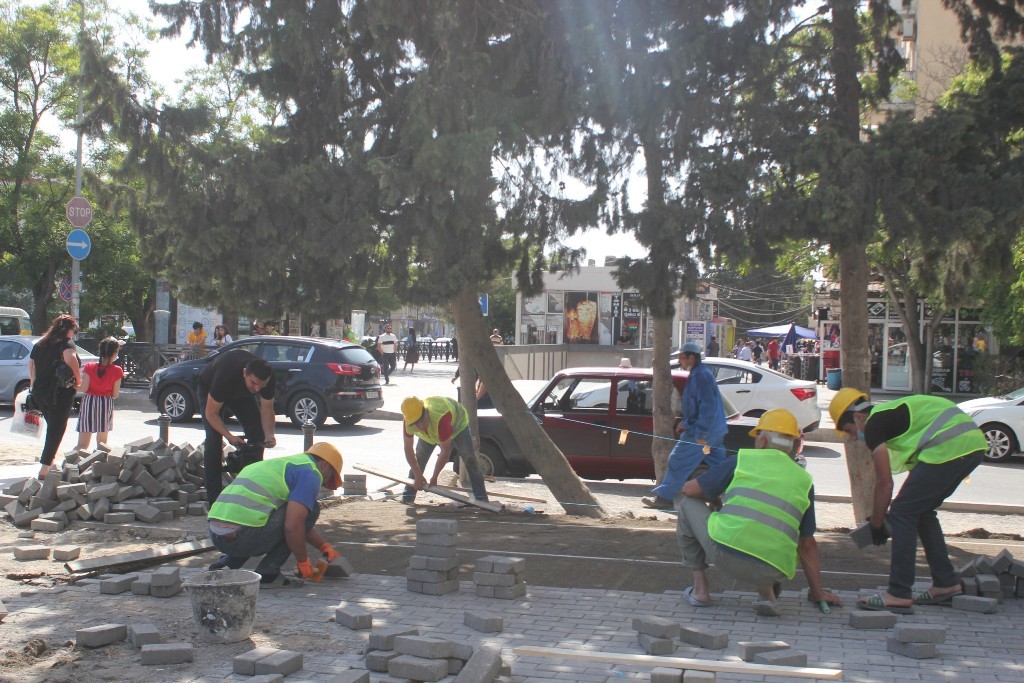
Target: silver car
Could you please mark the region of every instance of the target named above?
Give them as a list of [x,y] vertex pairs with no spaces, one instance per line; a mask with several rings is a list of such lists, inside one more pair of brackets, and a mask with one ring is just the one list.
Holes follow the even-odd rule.
[[[26,335],[2,335],[0,339],[0,403],[13,403],[16,395],[29,386],[29,357],[32,347],[42,337]],[[99,361],[99,357],[76,345],[76,349],[82,364]]]

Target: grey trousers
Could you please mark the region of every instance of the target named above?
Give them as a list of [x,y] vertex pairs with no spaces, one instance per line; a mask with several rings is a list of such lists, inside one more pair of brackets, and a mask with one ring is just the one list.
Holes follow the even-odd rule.
[[677,537],[683,560],[683,566],[693,570],[705,570],[711,564],[735,579],[762,589],[771,587],[773,583],[784,580],[786,576],[775,567],[755,559],[747,559],[727,551],[708,535],[708,521],[712,513],[702,499],[688,497],[681,493],[676,496],[674,503],[677,514]]

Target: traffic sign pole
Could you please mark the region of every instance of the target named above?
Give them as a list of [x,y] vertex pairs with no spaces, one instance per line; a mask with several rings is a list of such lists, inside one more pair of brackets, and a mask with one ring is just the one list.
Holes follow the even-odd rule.
[[77,321],[80,314],[80,284],[81,280],[80,263],[80,259],[73,259],[72,266],[72,287],[71,310],[71,314]]

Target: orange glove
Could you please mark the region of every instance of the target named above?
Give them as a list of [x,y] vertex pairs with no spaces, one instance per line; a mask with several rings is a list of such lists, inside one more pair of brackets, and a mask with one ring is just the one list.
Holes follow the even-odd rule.
[[342,556],[334,550],[330,543],[325,542],[322,546],[319,547],[319,550],[327,561],[330,562]]
[[299,576],[303,579],[311,579],[314,575],[314,571],[309,560],[297,563],[297,571]]

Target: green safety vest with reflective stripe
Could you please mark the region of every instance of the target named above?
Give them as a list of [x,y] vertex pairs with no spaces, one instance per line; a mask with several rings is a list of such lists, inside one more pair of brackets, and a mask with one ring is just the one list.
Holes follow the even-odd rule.
[[438,427],[441,419],[450,412],[452,416],[453,437],[468,427],[469,423],[468,411],[459,403],[451,399],[443,397],[429,397],[424,399],[424,405],[428,413],[429,424],[427,430],[423,431],[410,425],[406,426],[410,433],[431,444],[438,445],[440,441]]
[[790,580],[795,575],[800,524],[804,514],[810,505],[809,494],[813,478],[789,456],[781,451],[773,449],[743,449],[738,452],[735,472],[732,480],[722,496],[723,508],[711,515],[708,522],[708,533],[713,540],[723,545],[759,559],[778,569]]
[[288,465],[309,466],[323,481],[312,456],[303,453],[295,455],[257,462],[245,467],[236,479],[224,489],[213,505],[208,515],[209,519],[230,522],[249,527],[263,527],[272,513],[287,502],[290,492],[285,480],[285,470]]
[[892,473],[897,474],[911,469],[919,462],[938,464],[951,461],[971,453],[987,450],[987,443],[983,433],[970,416],[965,413],[952,401],[938,396],[914,395],[882,404],[873,408],[868,417],[868,422],[877,415],[904,405],[908,407],[910,418],[910,425],[906,432],[886,442]]

